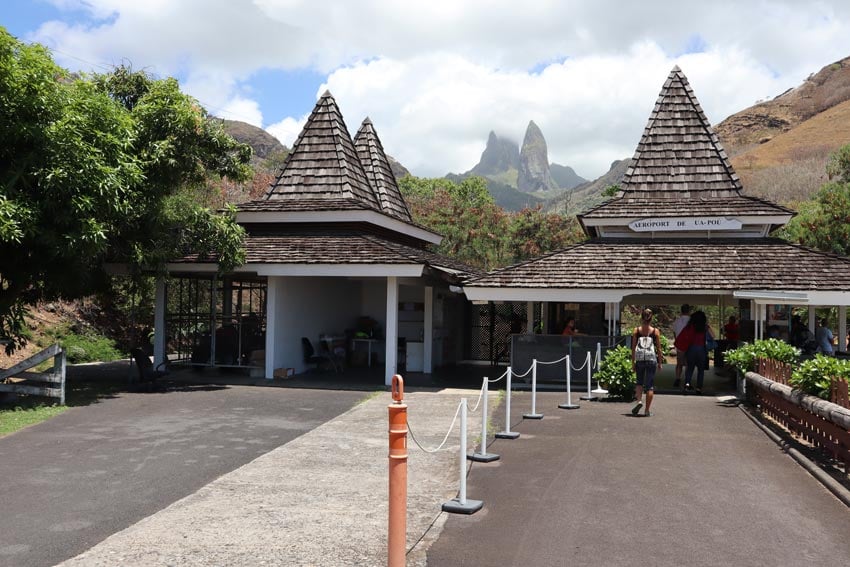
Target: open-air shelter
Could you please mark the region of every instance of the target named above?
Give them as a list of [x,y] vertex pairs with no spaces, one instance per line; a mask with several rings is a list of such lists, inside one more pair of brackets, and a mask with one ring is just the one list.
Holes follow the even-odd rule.
[[745,195],[741,183],[681,69],[674,67],[664,84],[617,195],[577,217],[589,239],[581,243],[468,280],[462,285],[465,296],[472,301],[527,302],[530,321],[533,302],[571,304],[600,313],[609,336],[618,335],[622,304],[663,304],[734,305],[740,307],[745,338],[763,338],[770,316],[787,317],[787,312],[770,306],[809,305],[809,327],[814,329],[815,306],[837,306],[839,347],[846,336],[846,306],[850,304],[850,260],[771,237],[771,233],[789,221],[794,211],[768,201]]
[[428,250],[443,237],[413,222],[374,127],[368,117],[352,140],[334,98],[327,91],[318,101],[274,182],[262,199],[238,205],[237,222],[246,229],[246,262],[231,273],[219,274],[215,257],[188,255],[168,265],[170,278],[158,280],[156,295],[154,353],[156,363],[167,359],[201,366],[250,367],[256,373],[270,379],[277,373],[303,372],[311,366],[311,355],[334,359],[339,351],[357,349],[366,364],[384,364],[387,383],[400,366],[429,374],[434,366],[454,361],[457,357],[449,337],[457,333],[456,305],[464,299],[450,289],[474,270]]

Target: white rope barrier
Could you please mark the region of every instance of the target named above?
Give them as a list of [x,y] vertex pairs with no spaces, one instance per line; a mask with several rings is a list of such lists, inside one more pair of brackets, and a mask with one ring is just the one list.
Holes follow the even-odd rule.
[[483,383],[482,394],[483,404],[481,438],[480,452],[471,454],[468,459],[477,462],[491,462],[500,459],[500,455],[492,453],[487,453],[488,421],[488,414],[489,382],[486,376]]
[[536,408],[537,379],[537,364],[538,362],[535,358],[532,363],[532,405],[531,412],[523,415],[523,419],[543,419],[543,414],[537,413]]
[[489,380],[487,381],[491,384],[496,383],[500,381],[508,375],[509,369],[508,369],[499,377],[493,380]]
[[458,405],[458,407],[455,413],[450,426],[442,442],[434,449],[429,449],[423,446],[416,438],[408,420],[407,424],[411,439],[420,449],[427,453],[436,453],[442,449],[445,445],[453,429],[459,414],[461,411],[461,405],[465,404],[466,400],[464,398]]
[[512,384],[512,368],[509,366],[506,371],[506,401],[505,406],[506,410],[505,425],[505,430],[496,433],[496,438],[503,439],[515,439],[519,437],[521,433],[511,431],[511,406]]
[[461,421],[459,462],[460,476],[459,474],[460,484],[458,497],[442,504],[442,510],[451,513],[471,514],[476,512],[483,507],[483,501],[475,500],[468,500],[466,494],[467,428],[467,401],[464,397],[460,403],[459,410],[460,408]]
[[[591,369],[590,364],[591,356],[590,351],[588,351],[585,363],[587,366],[587,395],[580,397],[580,400],[591,401],[598,399],[594,394],[592,390],[591,377]],[[584,368],[584,365],[581,367]]]
[[565,356],[561,358],[554,361],[536,361],[538,365],[539,364],[548,365],[552,364],[556,364],[562,362],[567,359],[569,355],[565,355]]
[[531,373],[533,367],[533,363],[526,372],[521,374],[517,373],[514,373],[513,376],[519,378],[523,378],[527,376]]
[[557,406],[561,409],[577,409],[581,406],[572,403],[571,398],[571,371],[572,367],[571,365],[570,358],[568,355],[566,362],[566,370],[565,374],[566,388],[567,395],[566,402]]
[[487,377],[483,378],[482,386],[479,392],[479,396],[477,401],[475,405],[469,412],[474,413],[478,408],[481,403],[482,397],[483,399],[483,394],[486,388],[488,381]]

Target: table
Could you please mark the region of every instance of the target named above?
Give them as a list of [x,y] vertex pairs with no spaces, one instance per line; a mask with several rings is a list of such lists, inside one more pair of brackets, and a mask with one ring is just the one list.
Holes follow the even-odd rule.
[[367,338],[351,338],[352,344],[352,351],[354,351],[357,342],[366,343],[368,351],[367,360],[367,366],[371,368],[371,360],[372,344],[374,343],[383,342],[379,339]]

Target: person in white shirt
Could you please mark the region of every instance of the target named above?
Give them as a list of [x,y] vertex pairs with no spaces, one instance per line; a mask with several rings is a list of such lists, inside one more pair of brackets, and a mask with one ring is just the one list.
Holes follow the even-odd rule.
[[[675,340],[685,327],[686,327],[690,320],[690,316],[691,306],[687,304],[683,304],[680,311],[680,315],[674,322],[672,326]],[[683,370],[687,363],[686,357],[686,353],[677,349],[677,360],[675,370],[675,380],[673,386],[675,387],[679,387]]]

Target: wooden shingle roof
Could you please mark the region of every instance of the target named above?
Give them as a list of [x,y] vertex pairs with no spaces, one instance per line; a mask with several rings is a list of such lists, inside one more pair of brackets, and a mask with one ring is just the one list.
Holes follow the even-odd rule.
[[[721,208],[725,207],[733,211],[745,203],[741,194],[742,186],[719,139],[711,127],[686,77],[679,67],[674,66],[663,86],[632,160],[621,183],[621,193],[615,198],[580,215],[579,218],[608,218],[612,216],[641,216],[656,203],[675,209],[674,216],[692,216],[715,213],[706,212],[703,203],[712,202]],[[788,210],[763,200],[753,204],[758,212],[753,214],[787,214]],[[663,212],[652,211],[652,216],[664,216]],[[727,206],[722,203],[727,199],[731,200]],[[733,213],[746,214],[751,211]]]
[[318,101],[284,163],[276,181],[265,195],[266,200],[355,200],[375,210],[382,210],[377,197],[369,183],[339,109],[330,92],[325,92]]
[[[419,264],[449,272],[458,280],[482,273],[474,268],[447,257],[372,234],[342,230],[311,233],[264,234],[249,235],[245,238],[246,266],[254,264],[353,265]],[[216,257],[191,254],[175,261],[176,264],[215,263]]]
[[354,139],[354,144],[368,180],[378,197],[382,209],[388,214],[407,222],[411,221],[411,215],[401,194],[380,140],[370,119],[367,117],[363,122]]
[[818,251],[772,238],[754,239],[670,240],[621,239],[590,240],[532,260],[501,269],[464,283],[464,288],[528,288],[686,290],[702,289],[721,290],[755,289],[784,291],[799,290],[844,291],[850,288],[850,259]]

